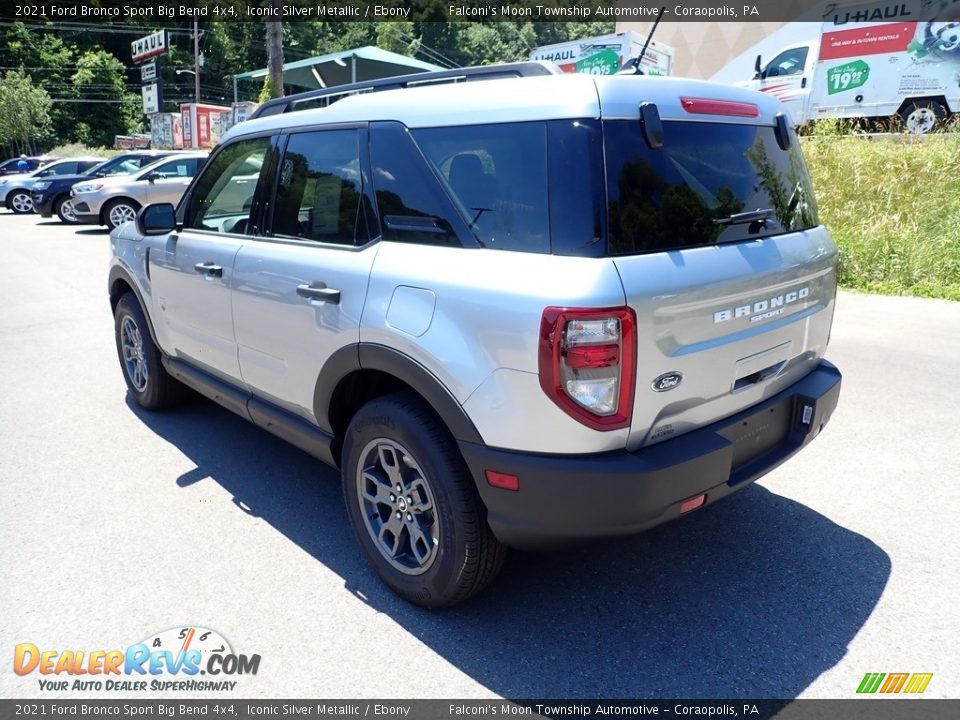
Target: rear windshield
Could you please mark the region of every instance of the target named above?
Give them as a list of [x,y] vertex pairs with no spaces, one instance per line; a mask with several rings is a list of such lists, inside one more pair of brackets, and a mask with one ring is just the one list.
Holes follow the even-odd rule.
[[792,132],[789,150],[780,149],[773,127],[699,122],[664,122],[663,147],[650,149],[636,120],[605,120],[603,129],[607,179],[608,211],[608,253],[612,255],[634,254],[746,240],[811,228],[818,224],[814,194],[796,136]]

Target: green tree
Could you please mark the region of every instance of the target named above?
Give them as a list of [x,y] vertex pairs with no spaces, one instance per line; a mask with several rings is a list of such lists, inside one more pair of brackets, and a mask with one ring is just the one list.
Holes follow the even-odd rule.
[[49,131],[51,124],[50,112],[51,102],[49,94],[41,88],[35,86],[29,76],[21,71],[9,71],[0,81],[0,144],[8,148],[8,154],[35,153],[38,141],[42,140]]
[[114,135],[138,132],[142,129],[142,107],[136,96],[126,91],[124,66],[115,56],[103,50],[88,50],[78,58],[72,81],[76,98],[86,101],[81,121],[77,121],[70,139],[90,145],[113,145]]

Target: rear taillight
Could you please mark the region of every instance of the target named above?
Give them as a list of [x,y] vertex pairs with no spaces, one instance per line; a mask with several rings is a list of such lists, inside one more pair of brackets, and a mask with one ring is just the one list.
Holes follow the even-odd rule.
[[541,323],[539,353],[539,373],[541,386],[550,399],[571,416],[586,425],[598,430],[610,430],[628,426],[631,418],[636,363],[635,314],[629,307],[590,309],[548,307],[544,310]]

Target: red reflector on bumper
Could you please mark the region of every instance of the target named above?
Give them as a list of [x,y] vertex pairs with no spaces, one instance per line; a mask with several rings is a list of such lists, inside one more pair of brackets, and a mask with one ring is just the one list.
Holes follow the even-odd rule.
[[700,495],[681,502],[680,510],[681,514],[695,509],[703,505],[706,499],[706,494],[702,494]]
[[759,117],[759,109],[756,104],[743,102],[698,98],[680,97],[681,104],[685,111],[690,113],[733,116],[740,117]]
[[519,491],[519,477],[512,475],[494,471],[487,469],[485,474],[489,485],[499,488],[514,491]]

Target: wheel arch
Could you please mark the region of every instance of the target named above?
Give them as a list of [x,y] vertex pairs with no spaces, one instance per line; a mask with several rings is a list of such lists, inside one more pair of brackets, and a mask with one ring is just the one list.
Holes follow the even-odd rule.
[[111,312],[115,313],[117,305],[124,294],[131,293],[136,297],[146,320],[151,337],[155,345],[159,346],[151,318],[142,294],[130,274],[121,266],[114,265],[109,272],[108,284]]
[[907,108],[911,105],[926,102],[933,102],[937,103],[943,107],[949,116],[952,111],[949,103],[944,95],[935,95],[933,96],[925,96],[911,97],[904,99],[898,108],[896,114],[901,117]]
[[333,455],[339,465],[343,437],[352,417],[363,405],[376,398],[390,393],[404,390],[413,392],[431,407],[456,440],[482,444],[482,438],[471,420],[455,397],[437,377],[417,361],[392,348],[377,344],[359,343],[343,347],[334,353],[325,365],[316,383],[314,397],[314,413],[320,428],[334,436]]
[[100,208],[99,217],[101,225],[107,225],[107,214],[112,206],[118,202],[127,202],[137,210],[143,207],[142,203],[135,199],[125,195],[116,195],[105,199]]
[[13,210],[12,202],[12,198],[19,193],[24,193],[30,198],[30,192],[26,188],[20,187],[14,187],[16,188],[9,189],[5,198],[4,202],[4,206],[9,210]]

